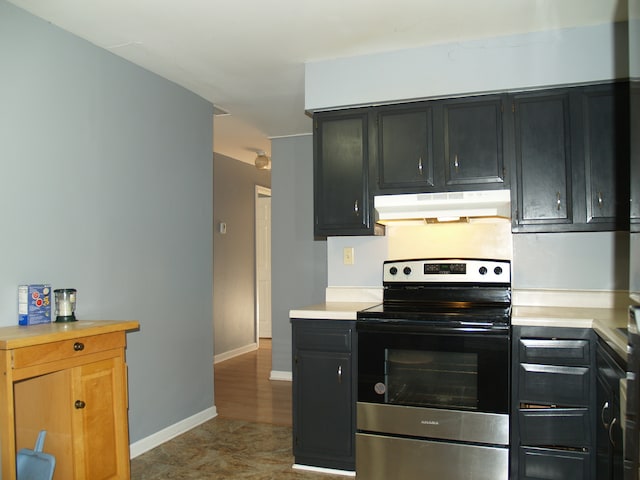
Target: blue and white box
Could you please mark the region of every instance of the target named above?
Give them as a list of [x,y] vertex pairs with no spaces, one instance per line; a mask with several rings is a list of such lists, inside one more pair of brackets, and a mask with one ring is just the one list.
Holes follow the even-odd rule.
[[18,285],[18,324],[23,326],[40,324],[51,323],[51,287],[47,284],[32,284],[28,285]]

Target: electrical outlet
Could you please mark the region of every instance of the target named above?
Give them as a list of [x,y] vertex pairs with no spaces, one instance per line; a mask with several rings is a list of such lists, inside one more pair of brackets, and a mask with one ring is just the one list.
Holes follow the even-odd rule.
[[352,247],[344,247],[343,252],[343,264],[346,265],[353,265],[354,263],[354,248]]

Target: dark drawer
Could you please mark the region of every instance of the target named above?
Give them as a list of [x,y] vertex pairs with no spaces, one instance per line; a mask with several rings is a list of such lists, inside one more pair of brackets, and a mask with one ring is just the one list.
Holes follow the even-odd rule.
[[532,363],[575,366],[588,366],[590,363],[590,342],[586,340],[539,339],[521,339],[519,349],[520,361],[523,363]]
[[352,343],[352,334],[351,330],[345,329],[317,328],[307,328],[302,327],[294,329],[294,342],[297,349],[345,352],[350,352]]
[[520,448],[519,459],[519,479],[524,480],[592,480],[589,454],[584,452],[558,450],[538,448],[525,448]]
[[519,399],[521,403],[530,403],[548,405],[583,407],[588,407],[590,396],[590,369],[585,367],[552,366],[533,364],[520,364]]
[[528,409],[519,411],[518,418],[520,429],[520,443],[524,445],[537,446],[589,447],[591,443],[591,430],[589,414],[587,408],[575,409],[567,409],[555,408],[553,409]]

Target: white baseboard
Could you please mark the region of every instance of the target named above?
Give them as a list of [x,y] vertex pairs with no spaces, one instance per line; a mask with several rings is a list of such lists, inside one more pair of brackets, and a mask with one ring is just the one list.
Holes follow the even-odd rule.
[[230,359],[249,352],[254,351],[258,349],[258,343],[254,343],[226,352],[224,352],[218,355],[214,355],[214,364],[218,363],[222,361]]
[[292,468],[298,470],[302,470],[306,471],[322,473],[352,477],[356,477],[356,472],[354,471],[340,470],[320,467],[310,466],[298,464],[293,464]]
[[161,430],[147,437],[135,442],[130,445],[130,458],[134,458],[168,441],[217,416],[217,411],[215,406],[211,407]]
[[292,372],[284,371],[279,371],[271,370],[269,380],[286,381],[292,381]]

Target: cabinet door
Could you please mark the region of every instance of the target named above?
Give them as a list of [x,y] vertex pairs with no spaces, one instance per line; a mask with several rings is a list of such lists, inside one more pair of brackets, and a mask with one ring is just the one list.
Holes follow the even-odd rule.
[[354,447],[354,435],[352,429],[352,410],[353,406],[351,360],[351,355],[347,353],[328,352],[309,350],[298,350],[295,356],[295,372],[294,391],[296,406],[294,436],[294,453],[296,461],[324,467],[353,469]]
[[582,94],[582,135],[585,165],[585,180],[586,222],[591,224],[608,223],[611,228],[626,228],[629,216],[629,124],[628,89],[626,85],[586,87]]
[[315,234],[319,236],[334,235],[361,235],[373,232],[368,183],[368,159],[367,132],[368,114],[364,112],[320,114],[314,120],[314,176],[315,198]]
[[393,189],[428,191],[435,186],[433,158],[433,112],[430,106],[423,104],[419,109],[396,108],[379,110],[376,117],[378,143],[377,147],[378,187],[380,191],[387,191]]
[[517,189],[517,199],[512,203],[516,209],[513,216],[514,226],[554,224],[568,224],[572,222],[572,197],[569,107],[569,96],[567,92],[520,94],[513,97],[515,132],[515,165]]
[[74,412],[72,416],[74,439],[76,478],[90,480],[129,479],[129,450],[127,424],[127,411],[125,367],[122,358],[116,357],[74,368],[72,372],[72,398]]
[[444,155],[446,163],[445,172],[445,181],[447,186],[466,185],[475,184],[479,186],[496,185],[504,186],[506,177],[503,149],[503,124],[502,117],[504,98],[499,96],[486,97],[444,102],[443,106],[444,126]]
[[631,135],[630,145],[630,176],[631,190],[630,195],[631,199],[630,206],[631,232],[640,232],[640,135],[636,134],[640,126],[640,80],[635,80],[630,82],[630,132],[632,128],[635,134]]

